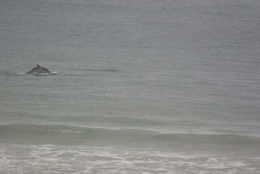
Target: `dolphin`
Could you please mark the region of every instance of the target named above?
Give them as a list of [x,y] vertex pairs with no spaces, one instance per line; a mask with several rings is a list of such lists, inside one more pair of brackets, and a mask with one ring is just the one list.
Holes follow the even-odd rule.
[[37,63],[36,67],[35,67],[26,73],[29,74],[36,74],[34,75],[41,74],[47,74],[45,73],[50,74],[51,73],[47,68],[43,67],[38,64]]

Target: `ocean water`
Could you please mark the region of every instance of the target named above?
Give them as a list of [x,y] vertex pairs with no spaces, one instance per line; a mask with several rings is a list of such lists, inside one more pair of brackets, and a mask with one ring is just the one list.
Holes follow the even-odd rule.
[[[182,0],[0,0],[0,174],[167,174],[260,174],[260,10],[260,0],[198,0],[194,1]],[[25,73],[37,64],[44,66],[56,73],[48,75],[29,75]]]

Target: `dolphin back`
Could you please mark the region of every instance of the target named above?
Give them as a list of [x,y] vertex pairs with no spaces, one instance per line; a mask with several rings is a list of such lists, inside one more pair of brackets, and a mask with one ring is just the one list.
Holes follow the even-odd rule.
[[33,74],[48,73],[52,73],[46,68],[38,65],[32,69],[31,70],[26,73],[28,74]]

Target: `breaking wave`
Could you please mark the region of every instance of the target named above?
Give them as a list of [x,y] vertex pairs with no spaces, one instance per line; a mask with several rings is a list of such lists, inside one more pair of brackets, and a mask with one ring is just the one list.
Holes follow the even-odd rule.
[[[162,133],[144,130],[134,129],[114,129],[82,127],[75,127],[60,125],[35,125],[18,124],[14,125],[0,125],[0,173],[47,173],[55,173],[59,174],[64,173],[122,173],[150,173],[163,173],[167,174],[178,173],[217,173],[221,174],[228,173],[258,173],[259,169],[259,157],[246,157],[236,152],[243,152],[254,147],[254,155],[260,144],[260,138],[246,135],[224,134],[203,134],[181,133]],[[209,147],[216,150],[216,146],[221,149],[218,153],[207,151]],[[226,148],[228,148],[226,153],[218,154]],[[175,150],[166,148],[184,148]],[[202,151],[195,151],[199,146]],[[235,149],[236,153],[232,153],[231,149]],[[161,146],[157,149],[155,146]]]
[[88,143],[119,144],[124,145],[122,144],[167,145],[171,147],[184,147],[183,145],[195,147],[202,147],[219,146],[217,147],[225,146],[229,146],[233,147],[238,146],[255,146],[260,145],[260,138],[255,136],[248,135],[230,134],[216,134],[182,133],[164,133],[152,131],[137,129],[112,129],[102,128],[80,127],[76,127],[60,125],[39,125],[17,124],[12,125],[4,125],[0,126],[0,136],[1,142],[24,144],[81,144]]

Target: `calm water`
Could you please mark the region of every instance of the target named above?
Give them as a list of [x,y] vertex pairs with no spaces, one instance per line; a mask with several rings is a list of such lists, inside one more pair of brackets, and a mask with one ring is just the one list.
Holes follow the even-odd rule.
[[[0,0],[0,174],[34,174],[38,173],[53,174],[116,174],[191,174],[256,174],[260,172],[260,12],[260,0],[232,0],[228,1],[199,0],[195,1],[173,0]],[[37,63],[58,74],[43,76],[25,75],[27,71],[33,68]]]

